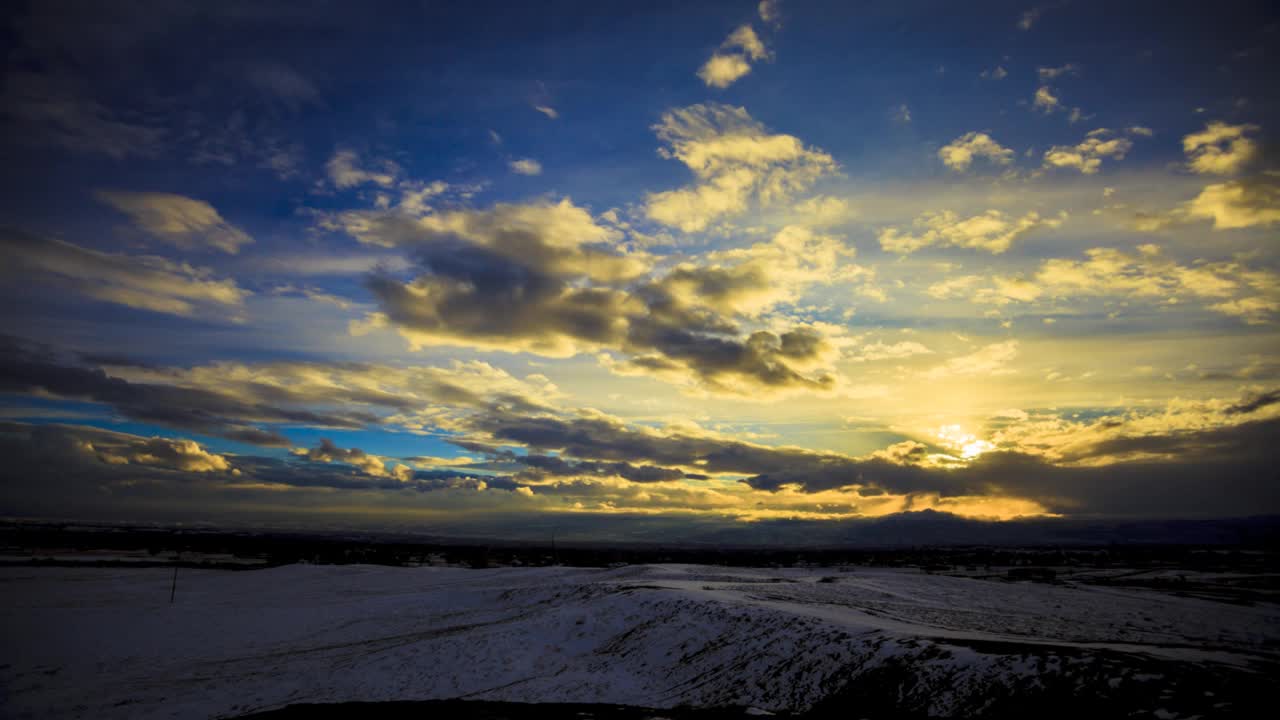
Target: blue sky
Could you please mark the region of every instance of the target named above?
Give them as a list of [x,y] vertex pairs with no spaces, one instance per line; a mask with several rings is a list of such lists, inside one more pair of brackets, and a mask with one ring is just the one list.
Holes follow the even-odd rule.
[[[316,524],[558,515],[838,522],[927,508],[973,517],[1232,515],[1276,510],[1275,493],[1257,474],[1275,459],[1261,438],[1277,422],[1280,184],[1274,143],[1277,15],[1264,3],[778,3],[375,3],[371,4],[29,3],[5,11],[3,231],[6,449],[15,459],[0,509],[14,515],[136,518],[163,506],[166,516],[248,521],[258,511]],[[1105,490],[1114,477],[1133,477],[1125,492]]]

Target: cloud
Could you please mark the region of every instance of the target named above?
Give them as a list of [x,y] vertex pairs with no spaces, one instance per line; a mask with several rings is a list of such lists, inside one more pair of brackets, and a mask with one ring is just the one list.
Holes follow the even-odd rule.
[[1084,174],[1095,174],[1100,169],[1103,158],[1123,159],[1133,145],[1132,141],[1122,136],[1117,136],[1109,129],[1101,128],[1090,132],[1084,141],[1074,146],[1054,146],[1044,153],[1043,165],[1047,168],[1068,168],[1077,170]]
[[760,0],[757,8],[759,16],[762,22],[776,27],[781,24],[781,19],[780,0]]
[[1031,233],[1044,229],[1056,229],[1064,223],[1067,216],[1065,211],[1054,217],[1046,218],[1031,210],[1018,219],[1001,211],[992,209],[981,214],[962,219],[954,211],[928,212],[918,217],[913,224],[922,233],[913,235],[895,227],[884,228],[877,236],[881,246],[888,253],[907,254],[931,246],[956,247],[979,249],[998,254],[1007,251],[1015,241]]
[[[869,497],[881,492],[917,497],[1022,498],[1050,509],[1105,513],[1164,514],[1206,503],[1220,513],[1225,505],[1221,490],[1197,481],[1207,472],[1235,481],[1234,489],[1258,501],[1263,497],[1254,473],[1276,459],[1274,445],[1262,439],[1276,427],[1276,405],[1257,394],[1238,402],[1219,402],[1217,412],[1194,411],[1174,423],[1167,420],[1170,411],[1133,415],[1118,425],[1113,418],[1097,421],[1095,438],[1082,444],[1062,445],[1078,436],[1073,432],[1058,433],[1071,422],[1056,420],[1056,429],[1038,418],[1013,422],[1004,433],[991,436],[990,451],[963,463],[955,456],[941,466],[935,463],[936,454],[914,442],[906,453],[883,452],[861,457],[784,447],[764,446],[681,427],[652,428],[629,426],[615,418],[599,415],[521,417],[503,413],[478,416],[471,429],[496,441],[594,462],[648,463],[671,469],[693,468],[696,473],[746,475],[745,485],[772,493],[841,491]],[[993,344],[941,366],[938,376],[969,376],[1003,372],[1018,350],[1015,340]],[[1178,491],[1161,503],[1153,502],[1153,494],[1173,484]],[[1247,413],[1231,414],[1234,407]]]
[[183,438],[145,437],[93,427],[60,425],[56,424],[37,426],[18,423],[0,423],[0,436],[26,435],[25,439],[33,446],[67,457],[80,457],[86,462],[94,462],[109,466],[126,466],[200,474],[207,473],[223,473],[233,470],[228,456],[210,452],[193,440]]
[[216,472],[228,470],[232,467],[225,456],[208,452],[197,443],[188,439],[172,439],[153,437],[145,440],[129,441],[116,445],[100,442],[90,448],[98,455],[100,460],[109,464],[131,464],[164,467],[187,472]]
[[840,224],[856,215],[847,201],[836,197],[822,195],[818,195],[795,203],[790,208],[793,213],[798,224],[808,227],[821,227]]
[[1269,295],[1259,295],[1235,299],[1211,305],[1209,309],[1227,315],[1239,318],[1246,323],[1252,325],[1268,324],[1280,309],[1280,294],[1274,293]]
[[328,304],[343,310],[349,310],[355,305],[351,300],[326,292],[319,288],[312,286],[297,286],[290,284],[274,286],[269,292],[274,296],[294,296],[303,297],[313,301]]
[[610,247],[617,233],[596,223],[588,212],[567,201],[521,205],[499,204],[482,211],[463,210],[425,216],[415,221],[368,226],[358,237],[365,241],[405,248],[425,272],[407,284],[384,273],[376,273],[366,283],[382,307],[385,320],[395,324],[414,345],[455,344],[564,356],[580,351],[583,343],[616,345],[625,329],[629,306],[635,301],[612,287],[578,287],[572,281],[580,276],[607,283],[636,277],[649,268],[643,256],[620,253]]
[[206,246],[232,254],[237,253],[242,245],[252,243],[253,239],[243,231],[227,222],[213,207],[206,202],[174,194],[162,193],[99,191],[95,195],[98,199],[130,217],[138,228],[158,239],[184,249],[192,249]]
[[850,359],[856,362],[872,362],[891,359],[897,360],[920,355],[934,354],[932,350],[917,341],[901,341],[896,343],[888,344],[881,342],[866,344],[858,348],[852,355]]
[[[743,333],[737,321],[794,297],[808,284],[858,276],[859,270],[842,266],[851,253],[838,239],[797,227],[784,229],[769,243],[708,254],[702,263],[679,264],[664,276],[644,278],[651,268],[646,256],[611,250],[618,232],[596,223],[589,213],[565,200],[558,203],[500,204],[484,210],[458,210],[383,225],[364,223],[358,236],[366,242],[393,245],[409,251],[422,272],[407,282],[381,271],[366,281],[381,309],[355,329],[394,328],[415,347],[451,345],[562,357],[584,352],[615,351],[632,357],[609,365],[615,372],[653,374],[715,392],[764,395],[794,390],[833,391],[835,378],[818,370],[835,352],[820,332],[807,327]],[[710,147],[708,164],[722,163]]]
[[751,26],[743,25],[733,31],[725,41],[722,47],[726,49],[738,49],[748,58],[755,61],[767,59],[770,54]]
[[299,175],[303,160],[301,147],[296,144],[282,149],[269,149],[263,157],[258,161],[258,167],[271,170],[275,173],[276,177],[281,180],[287,180]]
[[986,70],[980,71],[980,78],[987,79],[1000,80],[1005,78],[1008,74],[1007,70],[1002,65],[997,65],[996,67]]
[[15,285],[39,278],[46,286],[66,289],[97,300],[155,312],[189,317],[201,312],[208,313],[238,310],[249,293],[231,280],[214,280],[210,270],[153,256],[101,252],[56,239],[39,237],[15,231],[0,231],[0,247],[5,248],[8,264],[0,273],[9,275]]
[[1156,245],[1144,245],[1134,254],[1111,248],[1097,248],[1086,251],[1086,259],[1081,261],[1064,258],[1052,258],[1044,261],[1031,279],[995,277],[993,287],[977,289],[973,295],[976,302],[998,304],[1035,301],[1042,297],[1061,300],[1091,297],[1144,299],[1170,306],[1189,298],[1207,302],[1207,309],[1240,318],[1252,324],[1267,323],[1280,305],[1280,276],[1268,270],[1251,269],[1237,262],[1202,262],[1183,265],[1165,257]]
[[[221,519],[246,517],[267,503],[277,518],[282,512],[296,519],[318,511],[332,519],[335,498],[358,512],[414,505],[416,495],[432,493],[431,506],[453,510],[478,502],[492,510],[501,507],[508,491],[486,499],[486,490],[512,491],[516,486],[507,476],[482,476],[442,470],[413,471],[401,465],[388,474],[374,476],[348,464],[244,455],[217,455],[186,439],[147,438],[89,427],[45,424],[0,423],[0,452],[14,463],[0,467],[0,492],[7,507],[38,514],[81,513],[97,518],[114,511],[121,518],[212,519],[208,512],[217,507]],[[418,504],[412,512],[420,513],[432,511]]]
[[694,173],[698,183],[691,187],[649,194],[644,211],[650,220],[688,232],[702,231],[719,218],[744,213],[753,198],[765,206],[788,199],[796,192],[807,189],[821,177],[834,172],[837,166],[830,155],[820,150],[808,148],[796,137],[783,134],[771,134],[743,109],[719,104],[705,104],[666,112],[654,129],[665,145],[659,152],[664,157],[681,161]]
[[279,361],[255,364],[223,362],[187,367],[142,365],[120,357],[91,357],[74,363],[50,349],[10,338],[0,338],[0,392],[45,396],[99,403],[132,420],[262,445],[289,446],[288,440],[273,430],[257,427],[265,423],[349,430],[381,425],[410,433],[455,426],[466,415],[494,408],[530,413],[545,412],[561,394],[554,384],[541,375],[521,379],[481,361],[455,362],[446,367],[418,366],[403,367],[349,362],[329,363]]
[[[899,511],[908,506],[955,508],[957,512],[1003,516],[1069,511],[1102,515],[1159,517],[1189,512],[1238,515],[1245,508],[1272,507],[1278,498],[1265,478],[1278,459],[1272,438],[1280,421],[1280,391],[1271,388],[1221,400],[1170,403],[1167,407],[1086,421],[1041,413],[1004,413],[1002,423],[983,441],[990,450],[968,460],[946,455],[948,447],[910,439],[862,457],[741,441],[688,424],[636,426],[594,411],[528,413],[496,406],[467,417],[454,443],[489,456],[477,469],[512,467],[514,476],[443,471],[385,470],[367,462],[368,454],[323,442],[286,460],[245,455],[217,456],[195,445],[80,427],[0,423],[0,453],[9,460],[2,468],[7,503],[20,496],[22,511],[73,506],[89,487],[136,510],[139,500],[209,503],[238,499],[242,510],[250,492],[268,488],[296,513],[312,500],[308,488],[330,489],[317,507],[331,509],[336,497],[347,507],[407,507],[415,493],[438,493],[437,509],[469,507],[493,512],[516,495],[584,506],[768,517],[770,512],[796,517],[843,517]],[[127,464],[107,459],[126,455],[140,458]],[[722,480],[736,475],[744,480],[731,486]],[[1222,478],[1220,483],[1205,485],[1204,476]],[[531,452],[518,452],[498,447],[523,447]]]
[[542,483],[554,478],[613,477],[636,483],[651,483],[668,482],[686,479],[706,479],[705,475],[687,473],[682,470],[651,465],[636,465],[625,462],[602,462],[566,460],[558,456],[531,454],[498,453],[495,457],[499,466],[506,464],[521,468],[513,479],[526,483]]
[[1053,94],[1053,90],[1049,86],[1041,85],[1036,91],[1033,100],[1033,108],[1049,114],[1062,108],[1059,98]]
[[108,107],[92,99],[82,84],[63,74],[42,74],[11,70],[4,77],[5,92],[0,99],[0,114],[12,119],[22,129],[21,134],[27,141],[56,146],[78,153],[97,154],[119,160],[134,157],[156,157],[164,148],[168,133],[162,128],[124,119]]
[[294,455],[304,457],[313,462],[331,463],[336,462],[345,463],[358,468],[364,473],[373,477],[393,477],[402,481],[407,481],[413,478],[413,469],[401,464],[389,469],[383,458],[371,455],[358,448],[342,449],[326,438],[321,438],[316,447],[308,449],[296,448],[292,451]]
[[782,303],[795,303],[809,286],[861,279],[869,272],[851,261],[856,251],[840,237],[818,233],[804,226],[792,225],[780,229],[770,240],[743,247],[713,251],[702,256],[698,262],[688,262],[678,265],[657,283],[663,292],[687,306],[703,306],[724,314],[755,316]]
[[1025,11],[1021,14],[1017,23],[1017,27],[1023,31],[1029,31],[1035,24],[1043,13],[1043,8],[1039,7],[1034,7]]
[[984,132],[970,132],[957,138],[938,151],[938,156],[947,167],[959,172],[967,171],[975,158],[985,158],[994,165],[1009,165],[1013,158],[1013,151],[1001,145]]
[[379,171],[369,170],[362,168],[358,154],[354,150],[338,149],[326,164],[326,172],[333,185],[340,189],[346,189],[365,184],[373,184],[386,188],[394,185],[399,171],[398,167],[389,161],[382,163],[383,169]]
[[1188,168],[1199,174],[1212,174],[1229,175],[1238,173],[1254,160],[1258,153],[1258,144],[1246,135],[1259,130],[1258,126],[1249,124],[1233,125],[1220,122],[1209,122],[1203,131],[1189,134],[1182,139],[1183,149],[1188,158]]
[[557,110],[547,105],[534,105],[533,109],[551,119],[559,119],[559,114]]
[[1280,172],[1271,171],[1238,179],[1206,185],[1195,197],[1170,210],[1159,212],[1139,212],[1133,217],[1132,224],[1135,229],[1145,232],[1155,232],[1169,227],[1207,220],[1212,221],[1214,231],[1257,227],[1267,227],[1280,222]]
[[292,110],[296,110],[302,106],[319,104],[321,97],[319,91],[311,81],[293,69],[282,63],[255,63],[248,68],[247,75],[249,82],[260,90],[283,103]]
[[1074,63],[1067,63],[1058,67],[1039,67],[1037,70],[1038,76],[1041,82],[1052,80],[1062,76],[1078,74],[1079,66]]
[[1280,174],[1264,174],[1255,177],[1208,185],[1193,199],[1182,207],[1187,218],[1212,220],[1214,230],[1256,227],[1268,227],[1280,222]]
[[540,162],[536,160],[528,158],[513,160],[508,163],[510,170],[514,173],[522,175],[531,176],[541,175],[542,170],[542,166]]
[[723,88],[727,87],[740,78],[750,73],[752,67],[741,55],[733,54],[729,55],[715,54],[697,71],[697,76],[703,80],[705,84],[712,87]]
[[718,51],[697,71],[697,75],[710,87],[725,88],[751,71],[750,61],[757,61],[769,59],[770,53],[750,25],[742,25],[733,31],[723,43]]
[[936,299],[947,299],[964,294],[983,280],[981,276],[973,275],[951,277],[932,284],[926,288],[926,294]]
[[1006,366],[1018,355],[1018,343],[1015,339],[988,345],[967,355],[955,357],[926,371],[923,375],[926,379],[935,380],[952,377],[973,376],[977,375],[989,377],[995,375],[1006,374],[1014,372]]
[[649,259],[641,253],[628,251],[619,245],[620,235],[616,230],[598,223],[587,211],[566,198],[556,202],[542,201],[523,204],[498,203],[485,210],[464,209],[436,212],[425,206],[406,208],[402,206],[366,212],[354,212],[338,216],[327,226],[343,231],[364,243],[410,251],[421,256],[419,260],[438,251],[438,244],[461,241],[516,261],[530,263],[559,276],[583,274],[604,282],[636,277],[649,269]]

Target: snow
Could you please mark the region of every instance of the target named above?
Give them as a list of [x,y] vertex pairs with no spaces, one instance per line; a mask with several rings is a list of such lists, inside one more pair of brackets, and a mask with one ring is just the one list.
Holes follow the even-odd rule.
[[[226,717],[292,703],[463,698],[496,700],[612,703],[653,707],[737,705],[769,711],[805,709],[838,689],[850,675],[906,659],[923,679],[951,688],[958,672],[971,684],[996,675],[1036,683],[1044,672],[1066,672],[1062,658],[1029,651],[1125,653],[1150,659],[1239,668],[1277,660],[1280,614],[1274,604],[1236,605],[1143,590],[985,581],[898,569],[862,569],[825,583],[813,569],[736,569],[682,565],[630,566],[612,569],[536,568],[467,569],[297,565],[254,571],[180,570],[176,604],[168,604],[172,570],[160,568],[0,568],[0,691],[10,716],[111,718]],[[959,701],[948,689],[938,691],[930,709],[944,715]],[[974,650],[979,642],[1002,643],[1003,650]]]

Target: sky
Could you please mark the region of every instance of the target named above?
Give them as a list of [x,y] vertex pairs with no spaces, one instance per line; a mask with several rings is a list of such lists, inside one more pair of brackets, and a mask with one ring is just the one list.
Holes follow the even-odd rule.
[[0,112],[0,516],[98,521],[383,528],[513,536],[566,526],[587,539],[678,538],[731,530],[741,537],[793,537],[914,511],[986,522],[1240,517],[1280,513],[1280,258],[1279,13],[1267,2],[645,2],[52,2],[6,5]]

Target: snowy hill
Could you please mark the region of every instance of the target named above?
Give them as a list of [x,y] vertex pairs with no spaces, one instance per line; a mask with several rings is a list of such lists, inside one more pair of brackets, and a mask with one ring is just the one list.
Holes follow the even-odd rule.
[[1280,657],[1280,609],[1271,604],[1231,604],[1150,591],[1063,584],[1012,583],[928,574],[906,569],[865,569],[823,577],[814,570],[753,570],[677,565],[632,566],[608,570],[545,568],[483,570],[299,565],[256,571],[182,571],[175,605],[168,605],[170,572],[162,569],[6,568],[0,571],[3,636],[0,677],[7,716],[45,718],[229,717],[295,703],[460,698],[530,702],[614,703],[650,707],[738,705],[793,713],[856,704],[870,717],[879,709],[938,715],[1006,714],[1048,697],[1089,698],[1156,717],[1216,716],[1239,710],[1244,696],[1270,690]]

